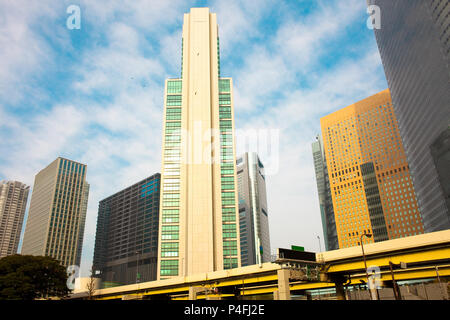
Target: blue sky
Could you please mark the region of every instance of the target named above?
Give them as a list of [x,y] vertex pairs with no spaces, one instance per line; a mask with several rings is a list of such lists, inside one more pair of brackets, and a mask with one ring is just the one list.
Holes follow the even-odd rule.
[[[320,129],[320,117],[385,89],[387,85],[373,33],[366,25],[366,0],[286,1],[235,1],[165,1],[147,0],[125,1],[48,1],[0,0],[0,179],[17,180],[32,186],[35,174],[60,155],[88,165],[88,180],[91,185],[81,268],[86,275],[92,261],[98,202],[108,196],[161,170],[160,163],[164,79],[180,76],[182,16],[192,7],[207,6],[218,16],[221,55],[221,75],[233,78],[236,127],[240,129],[277,130],[279,137],[277,152],[278,170],[267,176],[268,207],[272,249],[298,244],[311,251],[318,251],[318,234],[323,239],[311,151],[311,143]],[[70,30],[66,27],[67,7],[73,4],[81,7],[81,30]],[[262,162],[271,162],[262,156]],[[246,151],[238,148],[238,154]]]

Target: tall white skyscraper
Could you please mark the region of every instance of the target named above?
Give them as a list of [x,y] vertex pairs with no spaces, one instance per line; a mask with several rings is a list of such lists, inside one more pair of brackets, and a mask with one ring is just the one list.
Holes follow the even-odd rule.
[[158,256],[158,279],[162,279],[233,268],[240,266],[240,254],[236,184],[234,129],[232,90],[232,79],[220,77],[219,39],[216,14],[210,13],[209,8],[192,8],[189,14],[184,15],[182,47],[182,78],[166,80],[165,93],[163,139],[159,241]]

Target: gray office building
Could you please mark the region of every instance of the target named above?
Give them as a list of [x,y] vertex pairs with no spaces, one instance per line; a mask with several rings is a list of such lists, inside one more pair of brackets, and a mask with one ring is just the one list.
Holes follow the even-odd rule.
[[258,264],[270,261],[270,241],[265,176],[264,171],[264,167],[256,153],[247,153],[236,159],[236,165],[238,184],[239,207],[240,227],[241,261],[243,266]]
[[0,258],[17,253],[27,202],[30,187],[18,181],[1,181],[0,184]]
[[89,185],[86,180],[87,165],[59,157],[36,175],[26,225],[21,253],[25,255],[50,256],[57,259],[63,266],[80,265],[89,191]]
[[312,149],[315,171],[321,217],[324,240],[326,251],[339,249],[339,244],[337,234],[334,212],[332,199],[329,179],[327,166],[324,149],[323,148],[323,143],[320,135],[318,135],[315,142],[312,145]]
[[450,210],[449,201],[450,197],[449,174],[450,161],[449,154],[450,98],[450,0],[367,0],[368,5],[378,5],[381,13],[381,28],[374,30],[391,94],[395,112],[414,184],[425,232],[431,232],[450,228]]
[[93,264],[93,269],[99,272],[102,282],[102,287],[107,287],[156,280],[157,264],[160,185],[160,174],[157,173],[99,202],[96,236]]

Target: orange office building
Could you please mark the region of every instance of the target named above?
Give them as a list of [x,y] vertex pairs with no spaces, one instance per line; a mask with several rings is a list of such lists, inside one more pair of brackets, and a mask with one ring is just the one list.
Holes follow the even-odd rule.
[[[423,234],[423,226],[406,158],[393,108],[390,91],[386,90],[368,98],[321,118],[321,126],[325,156],[327,165],[335,219],[339,248],[360,245],[361,238],[366,243],[376,242],[419,234]],[[361,235],[365,233],[372,234],[371,238]]]

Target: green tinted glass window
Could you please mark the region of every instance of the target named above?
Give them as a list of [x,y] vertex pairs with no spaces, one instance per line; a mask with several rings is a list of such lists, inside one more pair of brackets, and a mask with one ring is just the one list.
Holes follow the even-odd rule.
[[236,231],[236,225],[234,224],[224,224],[223,227],[223,231],[225,232],[229,232]]
[[222,199],[222,205],[224,206],[233,205],[235,204],[235,200],[234,198],[232,199]]
[[222,170],[223,169],[227,169],[230,170],[234,169],[234,164],[232,163],[225,163],[221,165]]
[[236,256],[237,254],[237,244],[236,240],[224,240],[223,243],[223,252],[224,256]]
[[222,211],[223,214],[230,214],[235,215],[236,211],[235,212],[235,208],[223,208]]
[[219,105],[231,105],[231,98],[230,94],[220,94],[219,97]]
[[235,258],[224,257],[224,269],[226,269],[237,268],[238,266],[238,260],[239,259]]
[[180,80],[169,80],[167,84],[167,93],[176,94],[181,94],[182,92],[182,81]]
[[161,256],[164,257],[178,257],[179,251],[179,243],[177,242],[165,242],[161,243]]
[[221,93],[224,92],[230,92],[230,80],[228,79],[219,79],[219,90]]
[[230,120],[221,120],[220,122],[220,126],[221,130],[223,127],[224,129],[227,128],[232,128],[232,121]]
[[230,198],[234,199],[235,197],[235,196],[234,192],[222,192],[222,198]]
[[161,226],[162,230],[161,239],[164,240],[178,240],[179,238],[179,226],[175,225],[170,225],[166,226]]
[[182,98],[181,95],[169,95],[167,96],[166,105],[169,106],[181,106],[182,102]]
[[161,266],[160,275],[163,276],[174,276],[178,275],[178,260],[161,260]]

